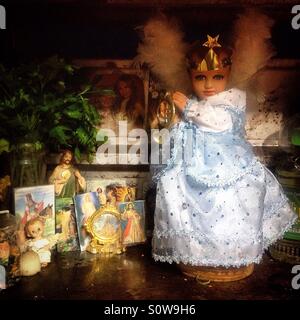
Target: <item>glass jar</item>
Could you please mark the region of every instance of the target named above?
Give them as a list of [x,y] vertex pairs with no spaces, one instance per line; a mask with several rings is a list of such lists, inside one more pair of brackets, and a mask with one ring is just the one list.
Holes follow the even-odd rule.
[[18,144],[13,156],[11,170],[12,183],[14,187],[22,187],[39,185],[44,183],[44,167],[43,160],[44,154],[43,150],[37,150],[36,143],[24,142]]

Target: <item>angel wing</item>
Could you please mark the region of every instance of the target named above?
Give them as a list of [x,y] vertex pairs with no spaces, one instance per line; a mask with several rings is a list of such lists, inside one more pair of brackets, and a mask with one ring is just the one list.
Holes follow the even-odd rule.
[[183,34],[177,23],[174,19],[168,19],[163,15],[159,15],[149,20],[144,26],[140,27],[142,31],[142,41],[138,47],[138,54],[134,61],[143,64],[147,64],[153,73],[159,80],[166,90],[171,91],[179,90],[188,95],[191,91],[191,82],[187,71],[185,58],[188,46],[183,40]]
[[232,57],[232,62],[231,79],[232,85],[243,89],[250,86],[251,81],[258,71],[265,67],[270,59],[275,53],[275,51],[270,42],[271,36],[271,28],[273,25],[273,20],[256,9],[246,9],[244,13],[240,15],[235,23],[234,28],[233,35],[234,49]]

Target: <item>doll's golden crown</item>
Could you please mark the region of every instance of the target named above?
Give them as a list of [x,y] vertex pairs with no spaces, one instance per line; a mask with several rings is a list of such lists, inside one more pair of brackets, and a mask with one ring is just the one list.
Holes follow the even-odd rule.
[[222,69],[230,65],[231,65],[231,61],[230,57],[226,57],[222,59],[221,59],[215,51],[214,48],[218,47],[222,47],[221,46],[218,42],[219,38],[219,34],[215,37],[211,37],[210,35],[207,35],[207,40],[203,45],[203,46],[208,47],[208,51],[205,56],[203,60],[197,65],[196,70],[201,72]]

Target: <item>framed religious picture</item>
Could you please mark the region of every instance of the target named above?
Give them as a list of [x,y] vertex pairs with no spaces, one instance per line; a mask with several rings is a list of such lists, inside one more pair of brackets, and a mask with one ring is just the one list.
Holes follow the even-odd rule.
[[117,202],[130,202],[135,201],[136,197],[136,186],[134,185],[122,185],[124,186],[118,185],[120,186],[116,186]]
[[89,217],[93,215],[94,212],[100,208],[100,204],[97,192],[89,192],[87,193],[81,194],[74,196],[74,201],[76,218],[79,241],[81,251],[85,251],[91,239],[86,230],[85,226]]
[[136,199],[136,195],[137,189],[135,184],[127,183],[126,179],[106,179],[94,178],[96,179],[87,180],[87,191],[92,192],[97,192],[99,197],[100,205],[103,206],[108,202],[112,203],[112,196],[115,198],[113,202],[117,203],[122,202],[134,201]]
[[111,197],[115,197],[115,201],[116,203],[117,199],[116,187],[125,186],[126,186],[126,180],[124,179],[106,179],[95,178],[91,179],[87,179],[87,191],[92,192],[97,192],[101,206],[105,205],[107,201],[111,202]]
[[55,206],[54,185],[43,185],[41,186],[14,188],[14,204],[16,217],[19,231],[24,231],[26,225],[30,220],[34,218],[38,218],[43,221],[44,227],[43,237],[51,236],[55,234]]
[[133,60],[74,60],[73,63],[80,67],[80,72],[81,76],[91,88],[90,93],[90,103],[95,106],[102,119],[100,128],[113,130],[118,137],[124,132],[119,132],[119,121],[127,121],[127,132],[135,128],[145,128],[147,123],[148,105],[148,98],[149,76],[147,70],[133,67]]
[[129,246],[145,242],[146,241],[145,222],[145,215],[144,200],[138,200],[136,201],[119,203],[119,210],[121,214],[121,220],[123,243],[125,246]]
[[72,198],[56,198],[55,210],[56,212],[56,233],[63,234],[57,244],[57,252],[64,252],[75,251],[80,250],[78,238],[78,235],[76,222],[75,209]]

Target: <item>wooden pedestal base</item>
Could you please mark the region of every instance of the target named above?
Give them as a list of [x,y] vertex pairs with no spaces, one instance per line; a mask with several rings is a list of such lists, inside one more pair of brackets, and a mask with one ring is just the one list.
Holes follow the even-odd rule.
[[198,280],[208,281],[221,282],[227,282],[240,280],[245,278],[249,276],[253,273],[254,267],[254,263],[247,266],[237,267],[239,268],[233,267],[228,268],[222,267],[195,266],[180,264],[179,263],[179,267],[184,274],[188,276],[196,278]]

